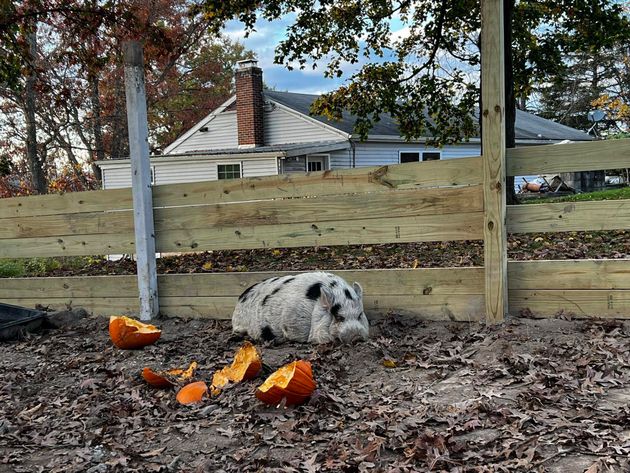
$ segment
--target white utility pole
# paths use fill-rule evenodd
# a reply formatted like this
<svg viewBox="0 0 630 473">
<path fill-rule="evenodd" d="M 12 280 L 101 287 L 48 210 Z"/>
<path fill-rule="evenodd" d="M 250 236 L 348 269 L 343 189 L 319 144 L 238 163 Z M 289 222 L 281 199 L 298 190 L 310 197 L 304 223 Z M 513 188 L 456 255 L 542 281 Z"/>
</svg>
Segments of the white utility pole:
<svg viewBox="0 0 630 473">
<path fill-rule="evenodd" d="M 142 45 L 136 41 L 128 41 L 123 44 L 125 83 L 129 141 L 129 146 L 131 161 L 133 203 L 134 211 L 134 221 L 138 284 L 140 303 L 140 320 L 150 320 L 159 313 L 155 248 L 155 237 L 152 202 L 151 173 L 149 155 L 146 99 L 143 66 L 143 52 Z"/>
</svg>

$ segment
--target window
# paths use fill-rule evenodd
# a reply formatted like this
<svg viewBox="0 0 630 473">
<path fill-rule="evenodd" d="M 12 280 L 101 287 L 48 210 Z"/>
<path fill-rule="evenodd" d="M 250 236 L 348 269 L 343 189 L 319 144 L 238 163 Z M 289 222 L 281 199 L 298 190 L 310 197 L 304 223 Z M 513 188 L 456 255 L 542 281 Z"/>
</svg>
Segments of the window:
<svg viewBox="0 0 630 473">
<path fill-rule="evenodd" d="M 422 161 L 427 161 L 440 160 L 441 158 L 441 152 L 437 151 L 439 152 L 423 152 L 422 155 Z"/>
<path fill-rule="evenodd" d="M 400 152 L 400 163 L 417 162 L 420 160 L 420 153 L 418 152 Z"/>
<path fill-rule="evenodd" d="M 219 180 L 226 179 L 233 179 L 241 177 L 241 164 L 218 164 L 217 170 L 218 178 Z"/>
<path fill-rule="evenodd" d="M 412 151 L 399 151 L 400 163 L 416 162 L 421 161 L 426 161 L 441 160 L 441 151 L 426 151 L 422 152 Z"/>
<path fill-rule="evenodd" d="M 323 169 L 323 163 L 320 161 L 309 161 L 308 164 L 308 172 L 322 171 Z"/>
<path fill-rule="evenodd" d="M 155 181 L 155 168 L 156 167 L 152 166 L 150 168 L 150 184 L 153 185 L 154 185 Z"/>
</svg>

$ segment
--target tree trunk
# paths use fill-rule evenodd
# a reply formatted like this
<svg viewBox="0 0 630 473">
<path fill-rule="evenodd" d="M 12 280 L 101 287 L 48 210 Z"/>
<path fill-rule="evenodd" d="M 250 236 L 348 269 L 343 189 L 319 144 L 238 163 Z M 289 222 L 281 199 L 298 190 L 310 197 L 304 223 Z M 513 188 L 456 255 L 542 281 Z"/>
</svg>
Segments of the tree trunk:
<svg viewBox="0 0 630 473">
<path fill-rule="evenodd" d="M 95 149 L 95 160 L 100 161 L 104 160 L 105 156 L 102 132 L 101 110 L 100 103 L 99 84 L 97 75 L 90 75 L 91 98 L 91 102 L 93 114 L 93 130 Z M 97 182 L 100 184 L 102 179 L 101 170 L 93 160 L 91 166 Z"/>
<path fill-rule="evenodd" d="M 26 127 L 26 156 L 33 188 L 38 194 L 45 194 L 47 191 L 47 184 L 44 167 L 44 163 L 38 154 L 37 143 L 37 128 L 35 116 L 36 106 L 35 88 L 36 74 L 35 69 L 36 47 L 36 29 L 28 34 L 27 39 L 29 46 L 29 55 L 28 74 L 25 81 L 24 98 L 23 102 L 24 108 Z"/>
<path fill-rule="evenodd" d="M 504 59 L 505 63 L 505 117 L 506 149 L 515 148 L 515 133 L 516 103 L 514 91 L 513 59 L 512 56 L 512 20 L 515 0 L 504 0 L 504 46 L 505 55 Z M 515 176 L 506 176 L 506 204 L 513 205 L 518 203 L 515 190 Z"/>
</svg>

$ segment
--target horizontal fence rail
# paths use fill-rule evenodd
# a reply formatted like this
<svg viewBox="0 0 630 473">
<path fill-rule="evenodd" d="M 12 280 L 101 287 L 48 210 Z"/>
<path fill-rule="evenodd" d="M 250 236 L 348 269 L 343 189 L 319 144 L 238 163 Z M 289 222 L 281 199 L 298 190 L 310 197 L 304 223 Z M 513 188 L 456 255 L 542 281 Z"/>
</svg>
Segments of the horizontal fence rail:
<svg viewBox="0 0 630 473">
<path fill-rule="evenodd" d="M 595 316 L 600 317 L 630 318 L 630 260 L 602 260 L 532 261 L 512 261 L 508 262 L 510 313 L 517 315 L 523 312 L 536 317 L 554 317 L 562 314 L 583 317 Z M 445 268 L 384 270 L 332 271 L 350 282 L 359 281 L 364 287 L 364 306 L 371 319 L 389 311 L 435 320 L 473 321 L 480 320 L 484 305 L 484 288 L 483 267 Z M 0 300 L 7 303 L 30 306 L 37 304 L 54 308 L 83 307 L 97 314 L 138 313 L 138 297 L 134 275 L 54 278 L 27 278 L 3 279 L 0 288 Z M 251 272 L 245 273 L 168 274 L 158 276 L 161 313 L 165 315 L 230 319 L 238 297 L 248 286 L 268 277 L 292 274 L 296 272 Z"/>
<path fill-rule="evenodd" d="M 364 306 L 367 314 L 372 317 L 391 311 L 415 315 L 427 319 L 467 321 L 479 320 L 483 313 L 483 268 L 437 268 L 429 269 L 374 270 L 350 271 L 331 271 L 350 282 L 359 281 L 364 288 Z M 38 304 L 58 309 L 64 309 L 69 306 L 85 308 L 96 313 L 106 314 L 119 313 L 136 313 L 138 309 L 138 295 L 135 283 L 135 276 L 97 276 L 89 277 L 3 279 L 0 288 L 0 300 L 12 304 L 32 306 Z M 164 315 L 206 317 L 221 319 L 230 319 L 238 297 L 248 286 L 269 277 L 297 273 L 293 272 L 252 273 L 225 273 L 158 275 L 160 310 Z"/>
<path fill-rule="evenodd" d="M 598 141 L 579 143 L 570 143 L 553 145 L 531 146 L 507 149 L 507 158 L 506 163 L 507 175 L 513 176 L 570 172 L 604 170 L 609 169 L 630 168 L 630 139 Z"/>
<path fill-rule="evenodd" d="M 613 230 L 630 229 L 630 199 L 618 200 L 532 204 L 512 206 L 507 207 L 507 231 L 512 233 L 584 231 Z"/>
<path fill-rule="evenodd" d="M 481 238 L 481 224 L 483 216 L 483 199 L 480 181 L 480 158 L 464 158 L 458 160 L 418 163 L 306 174 L 158 186 L 154 189 L 154 214 L 157 252 L 165 252 L 356 244 L 474 239 Z M 130 207 L 131 192 L 127 189 L 52 196 L 6 199 L 0 219 L 0 258 L 44 256 L 67 256 L 134 253 L 133 213 Z"/>
</svg>

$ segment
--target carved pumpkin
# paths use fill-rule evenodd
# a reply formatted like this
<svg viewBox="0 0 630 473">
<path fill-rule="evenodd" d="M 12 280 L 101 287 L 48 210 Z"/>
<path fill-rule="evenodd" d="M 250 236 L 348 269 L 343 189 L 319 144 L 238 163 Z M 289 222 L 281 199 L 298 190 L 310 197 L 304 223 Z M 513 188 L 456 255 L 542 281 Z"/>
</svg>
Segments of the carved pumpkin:
<svg viewBox="0 0 630 473">
<path fill-rule="evenodd" d="M 257 349 L 249 342 L 245 342 L 239 349 L 236 354 L 231 366 L 227 366 L 214 373 L 212 383 L 212 394 L 215 395 L 219 393 L 221 388 L 228 384 L 228 382 L 240 382 L 246 380 L 252 379 L 258 375 L 262 367 L 262 361 Z"/>
<path fill-rule="evenodd" d="M 146 324 L 131 318 L 124 316 L 111 316 L 109 323 L 109 331 L 110 337 L 115 346 L 122 349 L 137 349 L 154 343 L 161 337 L 161 330 L 152 325 Z"/>
<path fill-rule="evenodd" d="M 286 398 L 286 405 L 295 405 L 303 403 L 310 397 L 316 386 L 315 380 L 313 380 L 311 364 L 303 360 L 298 360 L 282 367 L 270 375 L 260 387 L 256 390 L 256 397 L 266 404 L 275 405 L 279 404 L 283 398 Z"/>
<path fill-rule="evenodd" d="M 180 369 L 173 369 L 165 371 L 154 372 L 151 368 L 145 367 L 142 372 L 142 377 L 152 386 L 159 388 L 166 388 L 171 387 L 184 381 L 192 378 L 194 374 L 194 371 L 197 367 L 197 363 L 193 361 L 186 370 Z"/>
<path fill-rule="evenodd" d="M 176 398 L 179 403 L 185 405 L 196 403 L 201 401 L 203 397 L 207 395 L 208 391 L 208 387 L 206 383 L 202 381 L 198 381 L 189 384 L 181 388 L 177 394 Z"/>
</svg>

